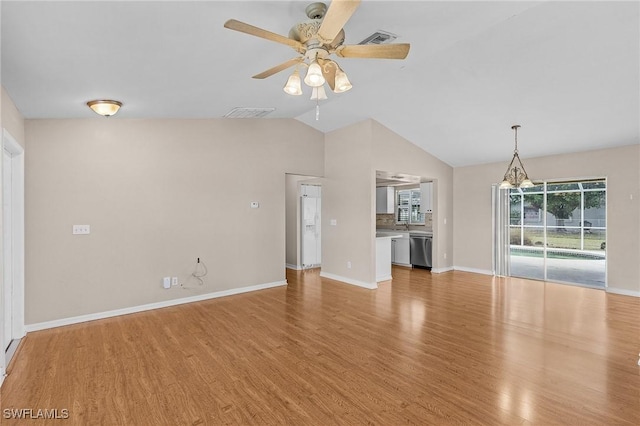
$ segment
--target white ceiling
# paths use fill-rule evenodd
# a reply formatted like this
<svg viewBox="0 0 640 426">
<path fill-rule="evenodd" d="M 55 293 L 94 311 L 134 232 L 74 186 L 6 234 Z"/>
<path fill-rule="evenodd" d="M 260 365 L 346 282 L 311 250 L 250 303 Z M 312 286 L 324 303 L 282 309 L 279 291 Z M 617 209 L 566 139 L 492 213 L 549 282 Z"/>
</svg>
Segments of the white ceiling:
<svg viewBox="0 0 640 426">
<path fill-rule="evenodd" d="M 304 8 L 312 1 L 137 1 L 43 1 L 1 1 L 2 83 L 25 118 L 94 118 L 84 102 L 98 98 L 113 98 L 125 103 L 115 118 L 219 118 L 235 107 L 276 107 L 276 111 L 266 118 L 292 117 L 325 132 L 371 117 L 452 166 L 510 160 L 513 147 L 512 124 L 520 124 L 519 145 L 522 158 L 640 143 L 640 61 L 639 2 L 548 2 L 364 1 L 345 27 L 347 44 L 356 44 L 378 29 L 400 35 L 396 42 L 412 43 L 407 60 L 338 59 L 354 86 L 352 90 L 322 102 L 320 121 L 315 121 L 315 104 L 307 96 L 291 97 L 281 90 L 289 74 L 288 70 L 261 81 L 249 77 L 298 55 L 286 46 L 223 28 L 224 21 L 233 18 L 286 36 L 292 24 L 305 19 Z"/>
</svg>

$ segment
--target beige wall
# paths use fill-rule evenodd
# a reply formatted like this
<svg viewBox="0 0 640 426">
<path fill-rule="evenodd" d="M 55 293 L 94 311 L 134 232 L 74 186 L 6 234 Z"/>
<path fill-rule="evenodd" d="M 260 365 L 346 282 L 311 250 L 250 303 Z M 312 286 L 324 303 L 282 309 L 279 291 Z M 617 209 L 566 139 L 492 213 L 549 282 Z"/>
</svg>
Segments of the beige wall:
<svg viewBox="0 0 640 426">
<path fill-rule="evenodd" d="M 82 120 L 28 120 L 25 125 L 30 154 L 26 157 L 26 273 L 26 324 L 30 324 L 242 287 L 285 280 L 285 173 L 321 175 L 324 169 L 323 134 L 295 120 L 135 120 L 94 118 Z M 197 256 L 210 268 L 205 286 L 192 290 L 161 288 L 162 276 L 176 276 L 191 287 L 197 284 L 187 280 L 194 268 Z M 91 224 L 91 235 L 74 236 L 71 232 L 73 224 Z M 249 208 L 251 200 L 260 202 L 260 209 Z"/>
<path fill-rule="evenodd" d="M 435 271 L 451 269 L 453 262 L 453 229 L 454 225 L 453 214 L 453 170 L 450 166 L 378 123 L 372 120 L 373 132 L 373 171 L 378 170 L 408 174 L 433 179 L 434 185 L 432 224 L 434 235 L 434 244 L 433 267 Z"/>
<path fill-rule="evenodd" d="M 322 273 L 340 277 L 366 285 L 375 285 L 375 175 L 372 171 L 372 121 L 368 120 L 325 134 L 325 172 L 322 193 Z M 331 219 L 338 221 L 336 226 L 331 225 Z M 351 262 L 351 268 L 347 268 L 347 262 Z"/>
<path fill-rule="evenodd" d="M 566 179 L 600 177 L 607 177 L 607 271 L 609 288 L 632 292 L 640 292 L 640 207 L 640 144 L 618 148 L 536 158 L 522 159 L 532 179 Z M 491 185 L 501 180 L 508 163 L 508 161 L 484 165 L 454 168 L 454 203 L 456 207 L 454 213 L 454 265 L 458 267 L 488 271 L 492 271 Z"/>
<path fill-rule="evenodd" d="M 25 126 L 24 119 L 9 96 L 3 86 L 1 90 L 0 117 L 1 127 L 7 130 L 14 139 L 24 148 L 25 146 Z"/>
</svg>

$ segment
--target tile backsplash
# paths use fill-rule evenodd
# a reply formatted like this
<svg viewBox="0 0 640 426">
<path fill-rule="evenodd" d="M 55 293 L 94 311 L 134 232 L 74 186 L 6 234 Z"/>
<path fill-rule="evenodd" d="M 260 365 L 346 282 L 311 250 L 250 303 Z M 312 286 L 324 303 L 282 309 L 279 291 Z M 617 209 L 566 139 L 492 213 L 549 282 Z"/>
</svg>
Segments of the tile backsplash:
<svg viewBox="0 0 640 426">
<path fill-rule="evenodd" d="M 403 225 L 396 225 L 395 220 L 395 214 L 376 214 L 376 228 L 389 228 L 400 227 Z M 411 225 L 410 228 L 421 229 L 425 229 L 432 230 L 432 213 L 425 213 L 425 225 Z"/>
</svg>

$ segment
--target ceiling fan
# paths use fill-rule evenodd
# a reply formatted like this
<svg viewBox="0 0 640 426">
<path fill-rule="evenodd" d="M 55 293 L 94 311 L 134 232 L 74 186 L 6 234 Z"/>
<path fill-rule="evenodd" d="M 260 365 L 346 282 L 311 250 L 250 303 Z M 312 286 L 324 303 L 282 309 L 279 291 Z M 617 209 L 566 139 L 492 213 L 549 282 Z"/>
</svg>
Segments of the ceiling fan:
<svg viewBox="0 0 640 426">
<path fill-rule="evenodd" d="M 334 54 L 339 57 L 352 58 L 405 59 L 411 46 L 407 43 L 372 45 L 344 45 L 345 34 L 343 27 L 360 4 L 360 0 L 333 0 L 328 7 L 322 2 L 311 3 L 305 11 L 309 19 L 296 24 L 291 29 L 287 37 L 269 31 L 232 19 L 225 22 L 224 27 L 289 46 L 301 55 L 253 76 L 257 79 L 263 79 L 296 65 L 294 73 L 290 76 L 284 88 L 285 92 L 292 95 L 301 95 L 302 93 L 298 68 L 303 65 L 307 70 L 304 82 L 313 89 L 311 100 L 327 99 L 323 86 L 325 81 L 334 92 L 339 93 L 349 90 L 352 86 L 343 70 L 330 56 Z"/>
</svg>

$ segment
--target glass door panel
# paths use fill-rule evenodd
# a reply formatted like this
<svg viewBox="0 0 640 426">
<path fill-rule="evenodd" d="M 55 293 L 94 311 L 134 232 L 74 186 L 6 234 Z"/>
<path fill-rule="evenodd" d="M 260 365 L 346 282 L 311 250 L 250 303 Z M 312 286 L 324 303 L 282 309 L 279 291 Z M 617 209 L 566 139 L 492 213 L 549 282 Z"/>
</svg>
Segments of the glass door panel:
<svg viewBox="0 0 640 426">
<path fill-rule="evenodd" d="M 602 180 L 577 182 L 564 182 L 541 185 L 523 190 L 515 189 L 510 190 L 510 260 L 512 276 L 572 283 L 591 286 L 604 287 L 606 274 L 606 181 Z"/>
</svg>

